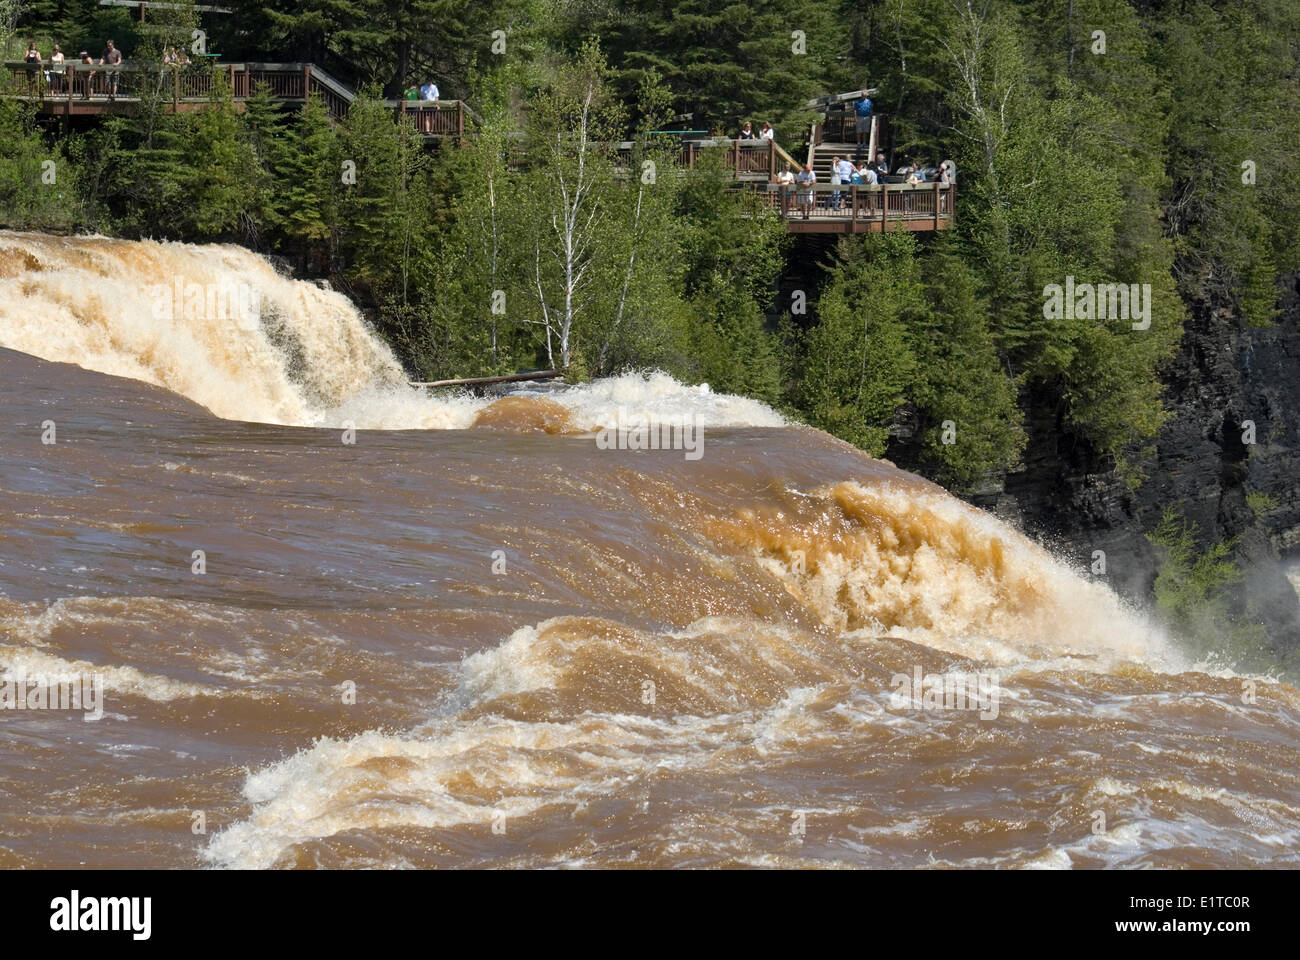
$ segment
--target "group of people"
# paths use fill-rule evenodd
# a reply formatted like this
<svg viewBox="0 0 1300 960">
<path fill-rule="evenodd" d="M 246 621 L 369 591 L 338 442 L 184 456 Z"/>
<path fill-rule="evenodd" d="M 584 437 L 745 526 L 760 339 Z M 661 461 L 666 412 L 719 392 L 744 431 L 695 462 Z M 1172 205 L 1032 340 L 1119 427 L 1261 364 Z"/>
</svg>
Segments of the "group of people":
<svg viewBox="0 0 1300 960">
<path fill-rule="evenodd" d="M 429 101 L 431 102 L 439 100 L 440 92 L 436 84 L 432 81 L 429 81 L 418 87 L 413 84 L 404 90 L 404 99 L 408 101 Z"/>
<path fill-rule="evenodd" d="M 63 92 L 65 57 L 58 45 L 54 43 L 45 77 L 53 91 Z M 119 66 L 122 62 L 122 55 L 113 40 L 108 40 L 104 51 L 97 61 L 85 49 L 78 53 L 78 62 L 84 65 Z M 45 63 L 35 41 L 31 41 L 26 51 L 25 58 L 29 83 L 35 85 Z M 115 100 L 118 87 L 118 71 L 108 71 L 106 75 L 106 86 L 109 100 Z M 77 75 L 81 86 L 83 99 L 89 99 L 91 84 L 95 71 Z"/>
<path fill-rule="evenodd" d="M 770 141 L 774 140 L 774 129 L 769 122 L 763 122 L 759 131 L 755 132 L 752 128 L 751 122 L 745 121 L 742 126 L 736 139 L 745 140 L 766 140 Z"/>
<path fill-rule="evenodd" d="M 895 182 L 915 185 L 932 182 L 950 185 L 956 181 L 956 168 L 951 160 L 945 160 L 937 167 L 924 167 L 907 157 L 891 176 L 884 152 L 877 152 L 875 159 L 859 166 L 844 156 L 833 156 L 830 167 L 830 183 L 833 188 L 845 185 L 875 186 L 885 182 Z M 802 212 L 804 219 L 808 219 L 816 203 L 814 186 L 818 179 L 811 163 L 807 163 L 796 175 L 788 164 L 784 171 L 778 175 L 778 182 L 783 186 L 796 186 L 796 201 Z M 828 208 L 835 211 L 841 210 L 843 195 L 841 190 L 831 190 Z"/>
</svg>

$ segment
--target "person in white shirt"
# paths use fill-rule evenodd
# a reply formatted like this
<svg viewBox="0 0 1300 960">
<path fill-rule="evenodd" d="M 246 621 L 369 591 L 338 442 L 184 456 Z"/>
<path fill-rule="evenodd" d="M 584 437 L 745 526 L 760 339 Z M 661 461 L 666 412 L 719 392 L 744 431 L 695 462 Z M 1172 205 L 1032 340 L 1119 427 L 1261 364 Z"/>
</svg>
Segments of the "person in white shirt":
<svg viewBox="0 0 1300 960">
<path fill-rule="evenodd" d="M 65 57 L 56 43 L 53 47 L 53 52 L 50 59 L 50 70 L 47 76 L 51 83 L 52 90 L 62 91 L 65 66 Z"/>
<path fill-rule="evenodd" d="M 759 134 L 760 138 L 771 141 L 774 140 L 774 130 L 769 122 L 764 121 L 762 125 Z"/>
<path fill-rule="evenodd" d="M 811 164 L 806 164 L 795 179 L 799 186 L 797 196 L 799 204 L 803 210 L 803 219 L 809 219 L 809 212 L 815 203 L 814 188 L 816 181 L 816 176 Z"/>
<path fill-rule="evenodd" d="M 851 161 L 846 158 L 840 158 L 837 164 L 837 171 L 839 182 L 850 185 L 853 181 L 854 167 Z M 839 195 L 837 192 L 834 205 L 837 210 L 840 208 Z"/>
</svg>

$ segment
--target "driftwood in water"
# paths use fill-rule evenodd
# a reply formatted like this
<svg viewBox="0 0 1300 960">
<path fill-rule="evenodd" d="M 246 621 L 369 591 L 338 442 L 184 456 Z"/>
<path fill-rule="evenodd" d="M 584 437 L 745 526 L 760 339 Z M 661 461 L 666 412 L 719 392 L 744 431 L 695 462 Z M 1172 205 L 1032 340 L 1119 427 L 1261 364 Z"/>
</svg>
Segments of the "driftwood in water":
<svg viewBox="0 0 1300 960">
<path fill-rule="evenodd" d="M 487 386 L 495 384 L 539 380 L 554 379 L 563 375 L 563 370 L 547 370 L 499 376 L 443 380 L 428 382 L 410 382 L 410 386 L 431 388 L 454 387 L 464 387 L 473 388 Z"/>
</svg>

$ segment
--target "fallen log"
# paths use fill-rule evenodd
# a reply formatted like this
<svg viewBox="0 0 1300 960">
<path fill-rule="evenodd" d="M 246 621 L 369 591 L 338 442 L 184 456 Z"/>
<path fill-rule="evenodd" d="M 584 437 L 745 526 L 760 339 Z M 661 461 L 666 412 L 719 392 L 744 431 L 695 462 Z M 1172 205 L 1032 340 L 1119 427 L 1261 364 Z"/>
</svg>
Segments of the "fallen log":
<svg viewBox="0 0 1300 960">
<path fill-rule="evenodd" d="M 454 379 L 426 382 L 408 382 L 410 386 L 428 388 L 457 387 L 474 387 L 505 383 L 552 379 L 563 376 L 563 370 L 547 370 L 498 376 L 473 378 Z"/>
</svg>

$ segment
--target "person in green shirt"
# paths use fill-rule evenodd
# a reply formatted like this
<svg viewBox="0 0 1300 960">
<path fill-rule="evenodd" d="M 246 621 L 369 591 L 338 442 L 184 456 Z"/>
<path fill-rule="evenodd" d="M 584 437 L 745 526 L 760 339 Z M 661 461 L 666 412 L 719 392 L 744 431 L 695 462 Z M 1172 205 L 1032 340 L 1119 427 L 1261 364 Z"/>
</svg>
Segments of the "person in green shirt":
<svg viewBox="0 0 1300 960">
<path fill-rule="evenodd" d="M 415 84 L 407 87 L 404 93 L 404 99 L 408 101 L 414 101 L 419 100 L 419 91 Z"/>
</svg>

